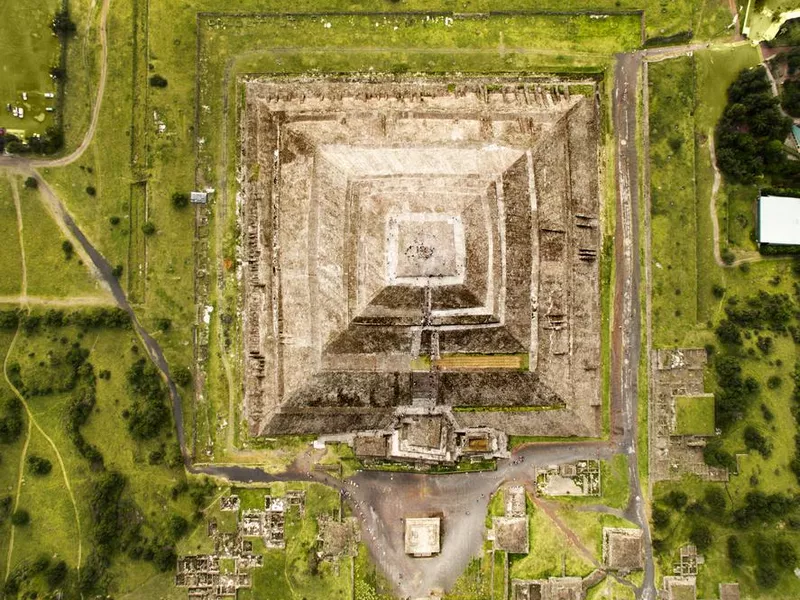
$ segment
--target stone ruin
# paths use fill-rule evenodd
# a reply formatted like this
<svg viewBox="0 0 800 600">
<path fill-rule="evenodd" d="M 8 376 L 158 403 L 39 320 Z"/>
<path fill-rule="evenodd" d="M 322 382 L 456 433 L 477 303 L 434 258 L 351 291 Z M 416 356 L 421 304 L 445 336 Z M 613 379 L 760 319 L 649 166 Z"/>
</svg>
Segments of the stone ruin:
<svg viewBox="0 0 800 600">
<path fill-rule="evenodd" d="M 252 435 L 329 434 L 390 430 L 400 407 L 442 408 L 451 411 L 459 432 L 481 427 L 516 435 L 597 436 L 601 434 L 599 265 L 598 98 L 593 80 L 565 81 L 528 78 L 463 78 L 360 81 L 345 79 L 249 79 L 244 82 L 245 102 L 242 130 L 240 221 L 243 239 L 244 412 Z"/>
<path fill-rule="evenodd" d="M 706 480 L 719 482 L 728 480 L 728 469 L 707 466 L 703 458 L 703 451 L 708 439 L 703 436 L 676 435 L 674 430 L 675 418 L 675 398 L 682 396 L 704 396 L 704 373 L 707 360 L 706 350 L 701 348 L 685 349 L 661 349 L 653 351 L 652 361 L 655 366 L 650 404 L 650 445 L 651 477 L 653 481 L 678 480 L 685 474 L 695 474 Z"/>
<path fill-rule="evenodd" d="M 601 492 L 601 481 L 600 460 L 588 459 L 556 465 L 550 465 L 544 468 L 536 468 L 535 477 L 538 492 L 544 495 L 553 496 L 599 496 Z"/>
</svg>

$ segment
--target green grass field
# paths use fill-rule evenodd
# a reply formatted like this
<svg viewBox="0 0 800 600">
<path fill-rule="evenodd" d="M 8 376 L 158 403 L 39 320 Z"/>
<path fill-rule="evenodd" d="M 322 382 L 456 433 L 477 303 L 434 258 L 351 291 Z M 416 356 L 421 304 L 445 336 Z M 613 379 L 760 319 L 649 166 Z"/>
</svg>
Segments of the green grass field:
<svg viewBox="0 0 800 600">
<path fill-rule="evenodd" d="M 695 397 L 691 396 L 678 396 L 675 398 L 676 406 L 676 433 L 679 435 L 713 435 L 715 430 L 714 423 L 714 396 L 708 396 Z"/>
<path fill-rule="evenodd" d="M 21 284 L 22 266 L 17 221 L 17 215 L 12 194 L 12 180 L 6 177 L 0 177 L 0 239 L 5 240 L 0 249 L 0 295 L 18 295 L 21 291 Z"/>
<path fill-rule="evenodd" d="M 53 114 L 45 111 L 45 106 L 55 106 L 55 99 L 45 99 L 44 92 L 56 92 L 56 87 L 49 74 L 50 68 L 59 63 L 60 45 L 58 40 L 51 32 L 50 23 L 60 3 L 55 0 L 35 1 L 23 0 L 19 2 L 3 2 L 0 8 L 0 22 L 4 25 L 0 45 L 0 127 L 16 130 L 24 130 L 25 134 L 41 133 L 54 122 Z M 25 109 L 24 119 L 15 118 L 6 108 L 7 103 Z M 22 98 L 22 92 L 29 94 L 26 102 Z"/>
<path fill-rule="evenodd" d="M 25 250 L 28 294 L 34 296 L 65 298 L 71 296 L 101 296 L 102 291 L 88 267 L 82 263 L 77 253 L 67 260 L 61 246 L 66 237 L 53 220 L 44 205 L 38 191 L 25 189 L 20 179 L 19 183 L 23 228 L 23 241 Z"/>
</svg>

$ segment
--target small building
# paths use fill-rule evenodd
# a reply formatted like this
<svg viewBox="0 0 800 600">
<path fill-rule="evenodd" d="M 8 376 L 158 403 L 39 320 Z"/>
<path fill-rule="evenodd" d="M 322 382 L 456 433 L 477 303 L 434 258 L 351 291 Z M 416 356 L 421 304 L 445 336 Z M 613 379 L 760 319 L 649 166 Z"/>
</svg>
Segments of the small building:
<svg viewBox="0 0 800 600">
<path fill-rule="evenodd" d="M 643 539 L 642 530 L 634 528 L 603 528 L 603 562 L 609 570 L 627 572 L 643 569 L 644 564 Z"/>
<path fill-rule="evenodd" d="M 512 592 L 511 596 L 512 600 L 584 600 L 585 594 L 582 577 L 551 577 L 546 580 L 512 580 L 511 585 Z"/>
<path fill-rule="evenodd" d="M 494 550 L 503 551 L 513 554 L 528 554 L 529 550 L 528 520 L 526 516 L 521 517 L 493 517 L 493 534 Z"/>
<path fill-rule="evenodd" d="M 190 200 L 192 204 L 206 204 L 208 199 L 208 192 L 202 191 L 192 191 L 190 195 Z"/>
<path fill-rule="evenodd" d="M 696 581 L 694 577 L 671 576 L 666 576 L 663 580 L 664 593 L 666 600 L 697 600 L 696 585 Z"/>
<path fill-rule="evenodd" d="M 432 518 L 405 518 L 405 553 L 415 557 L 430 557 L 440 552 L 440 534 L 441 520 L 437 517 Z"/>
<path fill-rule="evenodd" d="M 764 245 L 800 245 L 800 198 L 785 196 L 764 195 L 758 198 L 758 224 L 757 229 L 759 246 Z"/>
</svg>

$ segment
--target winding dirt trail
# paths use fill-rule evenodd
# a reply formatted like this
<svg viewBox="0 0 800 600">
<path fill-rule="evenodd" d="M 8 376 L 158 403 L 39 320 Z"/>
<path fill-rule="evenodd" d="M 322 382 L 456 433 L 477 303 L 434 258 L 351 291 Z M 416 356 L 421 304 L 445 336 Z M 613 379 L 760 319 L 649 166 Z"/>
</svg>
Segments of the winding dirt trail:
<svg viewBox="0 0 800 600">
<path fill-rule="evenodd" d="M 9 388 L 20 401 L 25 409 L 28 420 L 28 432 L 22 454 L 15 501 L 15 511 L 18 506 L 24 470 L 24 462 L 32 426 L 44 437 L 55 453 L 74 512 L 77 531 L 77 568 L 79 573 L 82 561 L 82 536 L 79 512 L 69 477 L 66 470 L 63 459 L 56 445 L 39 424 L 36 420 L 25 398 L 11 381 L 8 375 L 8 362 L 19 335 L 20 328 L 18 325 L 3 362 L 3 376 Z M 6 579 L 9 575 L 13 548 L 15 527 L 12 523 L 6 566 Z"/>
</svg>

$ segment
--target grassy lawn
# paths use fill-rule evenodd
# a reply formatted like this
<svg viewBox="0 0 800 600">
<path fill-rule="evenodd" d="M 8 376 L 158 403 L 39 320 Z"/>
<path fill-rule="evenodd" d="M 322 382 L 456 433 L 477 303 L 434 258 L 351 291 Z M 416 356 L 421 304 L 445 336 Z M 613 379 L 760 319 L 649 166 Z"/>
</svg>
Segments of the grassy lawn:
<svg viewBox="0 0 800 600">
<path fill-rule="evenodd" d="M 525 557 L 512 556 L 510 566 L 510 578 L 535 579 L 561 575 L 563 562 L 566 561 L 566 573 L 571 576 L 586 576 L 593 570 L 593 566 L 581 555 L 564 534 L 542 510 L 534 509 L 530 511 L 529 534 L 531 552 Z"/>
<path fill-rule="evenodd" d="M 60 4 L 57 0 L 34 1 L 23 0 L 19 2 L 3 2 L 0 6 L 0 21 L 3 25 L 3 34 L 0 38 L 0 127 L 24 131 L 26 135 L 40 133 L 53 124 L 53 113 L 47 113 L 44 106 L 55 106 L 55 99 L 45 99 L 44 92 L 56 92 L 56 87 L 49 74 L 50 68 L 59 63 L 60 45 L 58 39 L 51 32 L 50 23 Z M 7 103 L 25 109 L 24 119 L 15 118 L 6 108 Z M 27 93 L 27 101 L 22 100 L 22 91 Z"/>
<path fill-rule="evenodd" d="M 18 232 L 17 227 L 17 216 L 12 194 L 11 181 L 8 177 L 0 177 L 0 239 L 5 240 L 0 249 L 0 295 L 18 295 L 21 291 L 21 280 L 22 266 Z"/>
<path fill-rule="evenodd" d="M 37 191 L 24 188 L 19 181 L 23 228 L 23 240 L 26 258 L 27 286 L 28 295 L 63 298 L 71 296 L 101 296 L 102 291 L 88 267 L 83 264 L 76 253 L 71 258 L 67 259 L 61 245 L 66 238 L 46 209 Z"/>
<path fill-rule="evenodd" d="M 714 413 L 715 407 L 713 395 L 699 397 L 693 396 L 679 396 L 675 397 L 676 407 L 676 434 L 681 435 L 713 435 L 715 430 L 714 423 Z"/>
</svg>

